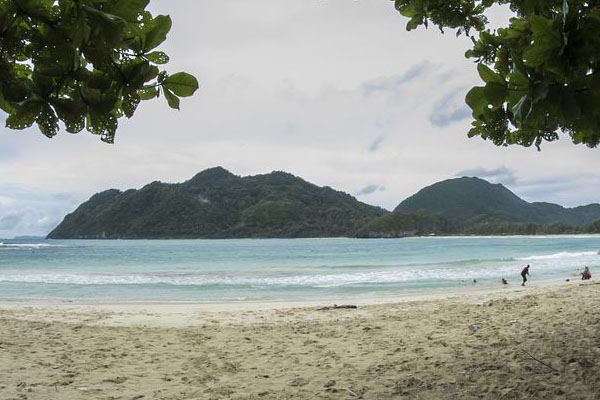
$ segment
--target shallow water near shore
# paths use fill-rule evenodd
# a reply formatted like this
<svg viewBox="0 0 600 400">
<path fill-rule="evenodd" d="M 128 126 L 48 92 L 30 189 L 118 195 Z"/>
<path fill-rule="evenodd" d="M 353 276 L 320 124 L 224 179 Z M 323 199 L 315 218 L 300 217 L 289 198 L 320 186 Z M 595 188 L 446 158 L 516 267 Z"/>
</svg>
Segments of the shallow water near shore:
<svg viewBox="0 0 600 400">
<path fill-rule="evenodd" d="M 511 287 L 520 284 L 520 270 L 526 263 L 531 265 L 530 285 L 577 279 L 584 266 L 589 266 L 593 275 L 600 267 L 600 235 L 579 236 L 492 237 L 431 237 L 371 240 L 341 239 L 143 240 L 98 241 L 94 240 L 0 240 L 0 299 L 69 299 L 109 301 L 179 301 L 212 302 L 345 300 L 378 297 L 479 290 L 499 287 L 501 278 L 507 278 Z"/>
</svg>

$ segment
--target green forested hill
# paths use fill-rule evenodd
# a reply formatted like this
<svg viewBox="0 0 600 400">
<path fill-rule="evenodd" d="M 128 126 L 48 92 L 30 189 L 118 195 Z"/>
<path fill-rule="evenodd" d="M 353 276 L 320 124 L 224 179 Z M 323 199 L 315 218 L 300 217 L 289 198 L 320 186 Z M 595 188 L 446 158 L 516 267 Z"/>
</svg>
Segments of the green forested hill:
<svg viewBox="0 0 600 400">
<path fill-rule="evenodd" d="M 461 177 L 463 178 L 451 179 L 436 183 L 421 190 L 398 205 L 393 212 L 407 214 L 419 211 L 425 211 L 439 215 L 453 222 L 465 223 L 477 219 L 485 218 L 514 223 L 561 224 L 579 227 L 587 225 L 600 218 L 600 204 L 594 204 L 573 208 L 566 208 L 552 203 L 529 203 L 517 196 L 501 184 L 493 184 L 478 178 Z"/>
<path fill-rule="evenodd" d="M 360 237 L 398 237 L 435 234 L 476 234 L 480 235 L 573 233 L 598 232 L 600 217 L 600 205 L 596 204 L 568 209 L 552 203 L 527 203 L 500 184 L 493 185 L 479 178 L 462 178 L 446 180 L 427 187 L 402 202 L 392 213 L 360 202 L 348 194 L 325 187 L 318 187 L 286 172 L 274 172 L 263 175 L 240 177 L 218 167 L 203 171 L 186 182 L 175 184 L 153 182 L 138 190 L 121 191 L 113 189 L 94 195 L 65 218 L 47 237 L 56 239 L 69 238 L 225 238 Z"/>
<path fill-rule="evenodd" d="M 69 215 L 49 234 L 49 238 L 229 238 L 256 237 L 317 237 L 354 236 L 359 229 L 370 220 L 386 213 L 383 209 L 359 202 L 354 197 L 327 187 L 318 187 L 288 173 L 280 172 L 248 177 L 239 177 L 222 168 L 218 167 L 203 171 L 187 181 L 179 184 L 151 183 L 138 190 L 119 191 L 111 190 L 96 194 Z"/>
</svg>

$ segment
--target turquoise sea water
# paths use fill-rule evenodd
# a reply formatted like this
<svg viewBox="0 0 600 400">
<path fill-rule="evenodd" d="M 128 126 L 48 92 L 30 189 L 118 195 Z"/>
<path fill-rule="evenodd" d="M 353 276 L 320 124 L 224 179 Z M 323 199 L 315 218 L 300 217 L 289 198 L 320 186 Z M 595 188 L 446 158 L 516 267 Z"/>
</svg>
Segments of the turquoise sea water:
<svg viewBox="0 0 600 400">
<path fill-rule="evenodd" d="M 0 240 L 0 299 L 73 299 L 115 301 L 178 301 L 223 302 L 248 301 L 301 301 L 339 298 L 348 299 L 448 291 L 473 288 L 498 287 L 503 276 L 512 286 L 520 283 L 519 271 L 526 264 L 531 264 L 530 284 L 578 278 L 578 272 L 588 265 L 593 273 L 600 273 L 600 236 L 577 236 L 539 237 L 434 237 L 370 240 L 347 239 L 237 240 L 157 240 L 111 241 L 45 240 L 34 241 Z"/>
</svg>

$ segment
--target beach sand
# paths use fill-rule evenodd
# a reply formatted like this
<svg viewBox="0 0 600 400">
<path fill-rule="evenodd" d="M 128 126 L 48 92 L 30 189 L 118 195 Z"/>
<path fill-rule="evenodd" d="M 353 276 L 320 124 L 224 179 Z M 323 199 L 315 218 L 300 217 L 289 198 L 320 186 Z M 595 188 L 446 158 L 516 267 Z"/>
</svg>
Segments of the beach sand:
<svg viewBox="0 0 600 400">
<path fill-rule="evenodd" d="M 0 399 L 403 399 L 600 399 L 600 284 L 571 282 L 560 286 L 528 287 L 418 301 L 403 301 L 386 304 L 359 305 L 357 309 L 320 309 L 316 306 L 298 308 L 282 305 L 240 306 L 239 310 L 192 304 L 13 304 L 5 302 L 0 306 Z"/>
</svg>

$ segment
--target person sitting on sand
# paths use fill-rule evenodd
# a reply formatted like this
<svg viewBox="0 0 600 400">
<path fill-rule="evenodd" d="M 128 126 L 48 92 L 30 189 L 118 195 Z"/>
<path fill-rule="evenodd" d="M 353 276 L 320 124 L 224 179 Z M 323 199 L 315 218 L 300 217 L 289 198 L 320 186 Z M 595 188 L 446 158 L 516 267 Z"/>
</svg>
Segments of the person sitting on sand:
<svg viewBox="0 0 600 400">
<path fill-rule="evenodd" d="M 503 277 L 501 281 L 502 285 L 506 286 L 507 284 L 508 286 L 508 281 L 504 278 Z"/>
<path fill-rule="evenodd" d="M 522 285 L 520 286 L 525 286 L 525 284 L 527 280 L 527 275 L 529 275 L 529 271 L 530 265 L 527 265 L 521 272 L 521 276 L 523 280 Z"/>
<path fill-rule="evenodd" d="M 582 280 L 587 280 L 591 279 L 591 273 L 589 269 L 590 268 L 586 266 L 581 274 L 582 276 Z"/>
</svg>

